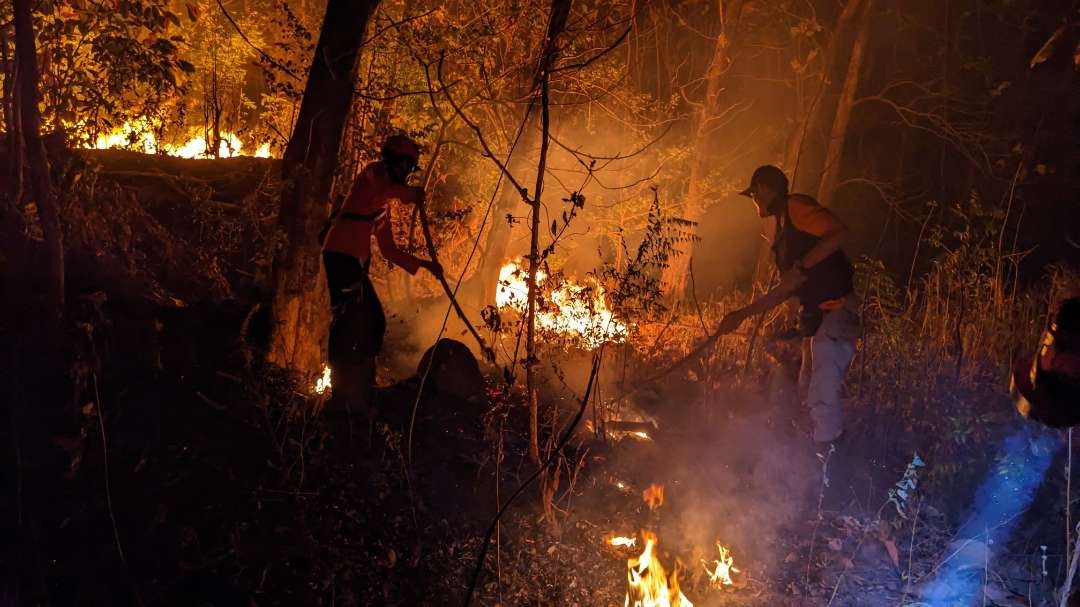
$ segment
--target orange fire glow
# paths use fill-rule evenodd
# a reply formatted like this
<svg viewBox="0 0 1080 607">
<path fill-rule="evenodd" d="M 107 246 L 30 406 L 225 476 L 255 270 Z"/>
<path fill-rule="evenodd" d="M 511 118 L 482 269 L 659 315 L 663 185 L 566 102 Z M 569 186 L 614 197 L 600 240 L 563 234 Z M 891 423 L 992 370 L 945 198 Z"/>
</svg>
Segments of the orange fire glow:
<svg viewBox="0 0 1080 607">
<path fill-rule="evenodd" d="M 616 547 L 624 547 L 631 548 L 636 546 L 636 537 L 622 536 L 618 536 L 613 533 L 606 535 L 605 541 L 610 545 Z"/>
<path fill-rule="evenodd" d="M 332 389 L 331 376 L 331 369 L 328 365 L 324 365 L 321 377 L 318 378 L 313 389 L 316 395 L 323 395 L 328 390 Z"/>
<path fill-rule="evenodd" d="M 558 286 L 548 287 L 546 273 L 539 271 L 537 275 L 538 285 L 543 292 L 548 292 L 548 305 L 538 308 L 536 315 L 537 325 L 542 329 L 562 335 L 581 339 L 590 347 L 597 347 L 606 341 L 623 342 L 627 334 L 626 326 L 618 320 L 607 306 L 603 289 L 599 284 L 583 285 L 569 281 Z M 495 297 L 498 308 L 515 310 L 522 314 L 526 313 L 528 297 L 527 269 L 520 258 L 507 263 L 500 270 L 499 287 Z"/>
<path fill-rule="evenodd" d="M 153 122 L 143 117 L 113 128 L 109 133 L 100 134 L 91 142 L 84 143 L 83 147 L 95 149 L 131 149 L 148 154 L 162 153 L 166 155 L 190 159 L 213 157 L 212 149 L 203 135 L 193 135 L 184 143 L 177 145 L 158 142 Z M 235 133 L 222 132 L 217 156 L 223 158 L 250 156 L 265 158 L 271 157 L 269 143 L 262 143 L 253 154 L 243 152 L 243 143 Z M 74 130 L 79 131 L 80 127 L 74 124 Z"/>
<path fill-rule="evenodd" d="M 661 506 L 662 506 L 664 499 L 664 489 L 663 485 L 655 484 L 651 484 L 648 488 L 643 491 L 642 496 L 643 499 L 648 506 L 650 510 L 655 510 Z"/>
</svg>

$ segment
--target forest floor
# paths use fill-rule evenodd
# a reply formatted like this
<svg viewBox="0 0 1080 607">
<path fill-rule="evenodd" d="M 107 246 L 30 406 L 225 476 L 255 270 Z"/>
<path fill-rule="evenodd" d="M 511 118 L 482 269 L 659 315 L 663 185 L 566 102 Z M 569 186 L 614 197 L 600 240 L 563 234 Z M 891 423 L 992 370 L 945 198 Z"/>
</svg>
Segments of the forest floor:
<svg viewBox="0 0 1080 607">
<path fill-rule="evenodd" d="M 97 256 L 81 256 L 69 285 L 73 328 L 64 362 L 69 385 L 51 387 L 49 370 L 18 361 L 34 344 L 11 342 L 4 359 L 18 372 L 10 394 L 31 405 L 51 393 L 67 401 L 63 425 L 49 427 L 49 444 L 25 453 L 27 408 L 17 409 L 3 434 L 23 463 L 16 466 L 6 521 L 36 521 L 6 552 L 12 573 L 0 603 L 68 605 L 462 605 L 486 528 L 500 503 L 534 468 L 526 454 L 527 411 L 519 396 L 508 394 L 492 368 L 485 398 L 459 399 L 429 389 L 417 400 L 417 379 L 388 368 L 373 413 L 320 410 L 321 400 L 259 361 L 266 320 L 249 263 L 264 264 L 256 237 L 268 220 L 258 196 L 267 165 L 252 160 L 209 174 L 169 178 L 160 167 L 109 167 L 115 178 L 142 183 L 168 181 L 179 201 L 198 189 L 203 206 L 178 210 L 153 184 L 132 200 L 155 199 L 122 216 L 153 224 L 187 268 L 154 265 L 154 241 L 107 241 Z M 957 550 L 952 542 L 982 476 L 996 464 L 998 440 L 1016 426 L 1003 386 L 943 390 L 941 401 L 920 404 L 927 415 L 960 402 L 984 415 L 987 430 L 959 439 L 952 427 L 933 437 L 913 430 L 913 421 L 856 393 L 846 399 L 847 433 L 835 452 L 824 451 L 805 436 L 806 421 L 780 368 L 770 368 L 708 384 L 680 372 L 630 399 L 635 418 L 656 422 L 649 439 L 599 437 L 583 430 L 569 443 L 555 501 L 555 521 L 543 520 L 538 490 L 528 488 L 503 518 L 488 554 L 474 605 L 622 605 L 627 588 L 627 561 L 642 550 L 610 547 L 605 538 L 649 530 L 659 537 L 659 557 L 669 571 L 679 561 L 681 589 L 695 605 L 924 605 L 919 591 L 949 556 L 963 551 L 981 593 L 943 604 L 1051 605 L 1052 580 L 1063 568 L 1059 486 L 1047 483 L 1006 547 Z M 935 440 L 967 455 L 917 468 L 920 484 L 902 504 L 888 499 L 917 452 L 925 458 Z M 733 550 L 735 585 L 711 589 L 702 561 L 713 561 L 716 541 Z M 135 269 L 116 274 L 109 246 L 144 250 Z M 664 504 L 650 510 L 641 494 L 652 484 L 664 486 Z M 12 309 L 4 332 L 11 335 L 29 310 Z M 419 413 L 409 449 L 409 419 L 416 402 Z M 392 333 L 386 349 L 406 346 Z M 639 361 L 638 369 L 656 368 L 658 361 Z M 217 265 L 192 264 L 210 255 Z"/>
</svg>

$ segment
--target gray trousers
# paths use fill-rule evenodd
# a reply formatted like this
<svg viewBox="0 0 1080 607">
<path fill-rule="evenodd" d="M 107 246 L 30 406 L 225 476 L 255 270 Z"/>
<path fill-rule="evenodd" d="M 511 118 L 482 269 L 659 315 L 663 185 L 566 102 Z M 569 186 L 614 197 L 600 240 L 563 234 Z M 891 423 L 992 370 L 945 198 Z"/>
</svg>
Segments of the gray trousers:
<svg viewBox="0 0 1080 607">
<path fill-rule="evenodd" d="M 841 392 L 846 373 L 855 351 L 855 343 L 859 333 L 856 298 L 851 294 L 843 307 L 826 313 L 821 325 L 813 337 L 804 339 L 802 351 L 802 365 L 800 371 L 800 392 L 805 395 L 805 401 L 810 410 L 813 427 L 813 439 L 818 442 L 828 442 L 837 439 L 843 431 L 843 417 L 841 403 Z"/>
</svg>

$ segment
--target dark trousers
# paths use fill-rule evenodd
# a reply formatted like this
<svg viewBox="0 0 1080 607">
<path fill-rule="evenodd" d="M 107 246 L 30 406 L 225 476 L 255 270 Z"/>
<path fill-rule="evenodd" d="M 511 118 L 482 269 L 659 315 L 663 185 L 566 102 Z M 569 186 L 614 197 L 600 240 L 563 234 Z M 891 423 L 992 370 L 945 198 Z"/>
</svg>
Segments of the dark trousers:
<svg viewBox="0 0 1080 607">
<path fill-rule="evenodd" d="M 348 404 L 369 405 L 375 378 L 375 360 L 382 347 L 386 326 L 385 314 L 364 265 L 356 257 L 336 252 L 323 252 L 323 258 L 333 313 L 329 339 L 329 361 L 334 372 L 333 379 L 334 402 L 344 400 Z"/>
</svg>

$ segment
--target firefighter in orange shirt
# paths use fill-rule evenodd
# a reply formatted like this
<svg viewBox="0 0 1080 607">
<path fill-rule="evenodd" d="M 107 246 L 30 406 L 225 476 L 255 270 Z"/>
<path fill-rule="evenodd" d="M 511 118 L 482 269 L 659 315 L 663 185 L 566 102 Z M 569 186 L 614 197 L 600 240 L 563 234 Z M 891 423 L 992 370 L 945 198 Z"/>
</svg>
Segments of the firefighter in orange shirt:
<svg viewBox="0 0 1080 607">
<path fill-rule="evenodd" d="M 419 147 L 404 134 L 387 137 L 381 152 L 382 159 L 367 165 L 354 180 L 349 193 L 330 226 L 323 245 L 323 258 L 333 311 L 329 348 L 331 365 L 334 369 L 335 393 L 367 403 L 375 377 L 375 358 L 381 350 L 386 327 L 384 311 L 368 275 L 371 258 L 371 242 L 373 235 L 383 257 L 413 275 L 422 267 L 437 277 L 443 274 L 438 262 L 421 259 L 399 248 L 394 241 L 390 200 L 419 205 L 424 203 L 424 189 L 407 185 L 407 179 L 418 167 Z"/>
<path fill-rule="evenodd" d="M 809 378 L 805 392 L 813 427 L 813 439 L 820 444 L 838 441 L 843 432 L 843 420 L 840 398 L 843 381 L 855 350 L 858 322 L 853 292 L 853 267 L 841 248 L 846 236 L 846 229 L 835 216 L 808 195 L 788 193 L 788 179 L 778 167 L 767 165 L 754 170 L 750 186 L 740 193 L 752 198 L 761 217 L 775 217 L 776 235 L 772 247 L 776 264 L 781 273 L 780 284 L 747 306 L 726 315 L 720 324 L 719 333 L 733 332 L 747 318 L 774 308 L 794 296 L 800 303 L 800 331 L 805 341 L 800 379 Z"/>
</svg>

